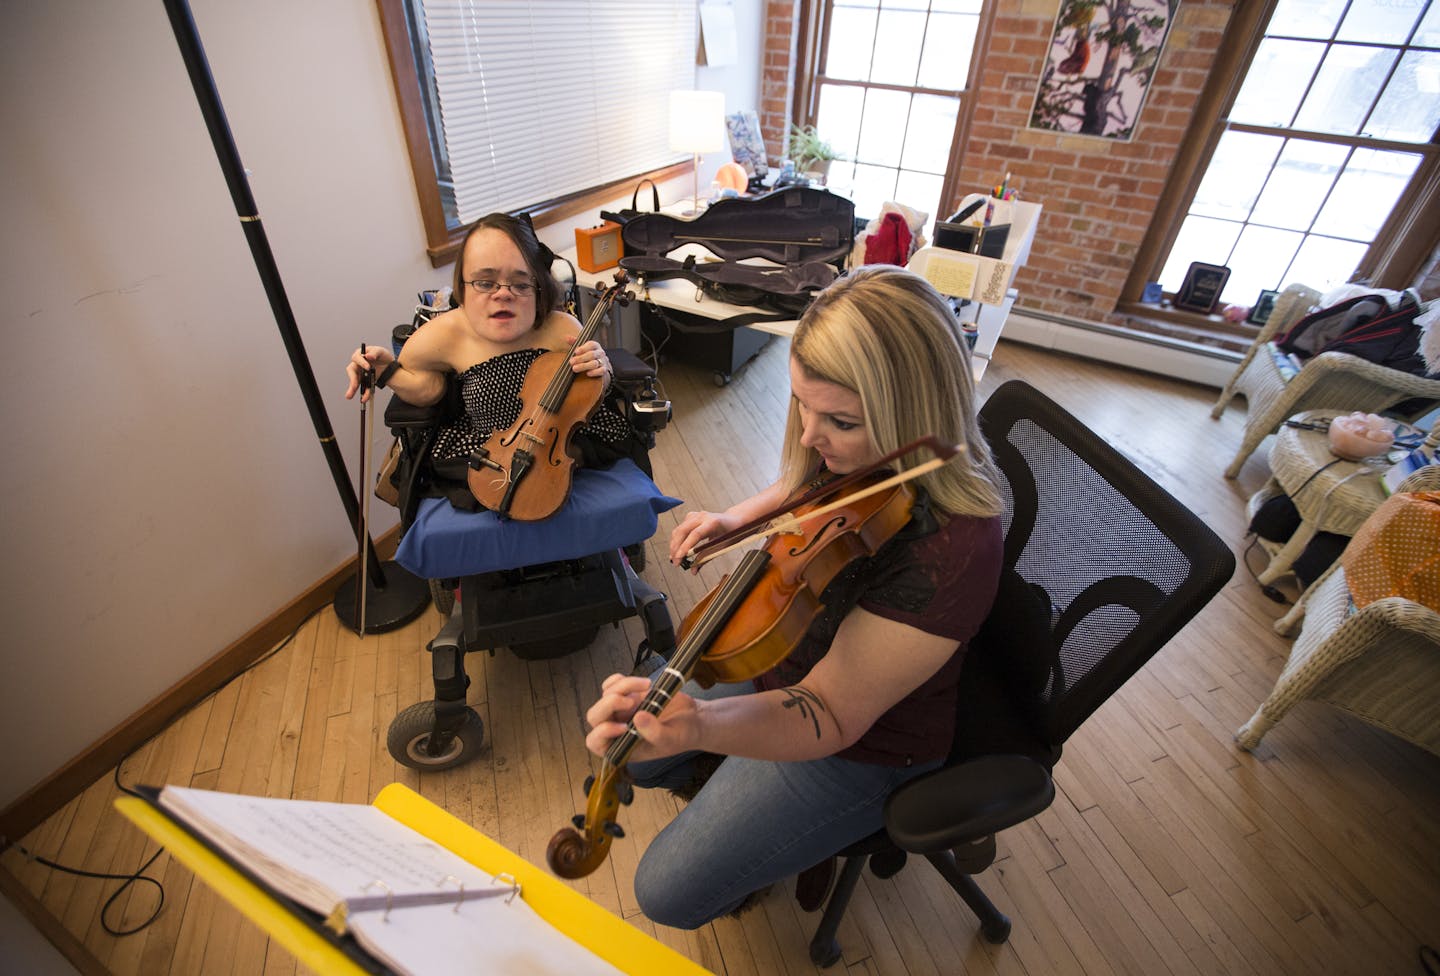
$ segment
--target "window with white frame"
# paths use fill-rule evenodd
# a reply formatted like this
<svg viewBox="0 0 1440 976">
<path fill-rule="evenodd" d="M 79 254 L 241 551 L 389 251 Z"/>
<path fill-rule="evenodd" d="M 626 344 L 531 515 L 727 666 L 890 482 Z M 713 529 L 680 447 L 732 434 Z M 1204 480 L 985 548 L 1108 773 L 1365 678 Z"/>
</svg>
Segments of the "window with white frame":
<svg viewBox="0 0 1440 976">
<path fill-rule="evenodd" d="M 822 0 L 811 7 L 820 24 L 815 72 L 809 88 L 806 120 L 813 119 L 817 132 L 844 157 L 831 164 L 826 184 L 853 197 L 858 216 L 876 217 L 885 201 L 897 201 L 943 219 L 936 211 L 943 199 L 957 123 L 963 109 L 983 0 Z"/>
</svg>

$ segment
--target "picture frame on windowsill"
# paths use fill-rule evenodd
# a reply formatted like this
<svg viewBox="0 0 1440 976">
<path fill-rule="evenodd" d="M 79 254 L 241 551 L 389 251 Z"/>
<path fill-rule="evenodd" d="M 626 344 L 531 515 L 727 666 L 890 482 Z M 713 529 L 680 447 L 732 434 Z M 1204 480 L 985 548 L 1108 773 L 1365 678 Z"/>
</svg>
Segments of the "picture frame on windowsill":
<svg viewBox="0 0 1440 976">
<path fill-rule="evenodd" d="M 1228 267 L 1198 262 L 1192 262 L 1174 299 L 1174 307 L 1207 315 L 1213 312 L 1231 272 Z"/>
<path fill-rule="evenodd" d="M 1249 324 L 1264 325 L 1272 314 L 1275 303 L 1280 293 L 1276 290 L 1264 289 L 1260 294 L 1246 319 Z"/>
</svg>

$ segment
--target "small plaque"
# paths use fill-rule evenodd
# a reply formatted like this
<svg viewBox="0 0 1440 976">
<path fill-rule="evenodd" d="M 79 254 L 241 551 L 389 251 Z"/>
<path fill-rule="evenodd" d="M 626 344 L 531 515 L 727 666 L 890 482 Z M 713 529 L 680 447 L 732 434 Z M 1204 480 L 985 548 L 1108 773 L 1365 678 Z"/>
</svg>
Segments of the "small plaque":
<svg viewBox="0 0 1440 976">
<path fill-rule="evenodd" d="M 1178 308 L 1208 314 L 1214 310 L 1231 272 L 1228 267 L 1207 264 L 1200 262 L 1192 262 L 1187 272 L 1181 287 L 1176 294 L 1174 305 Z"/>
</svg>

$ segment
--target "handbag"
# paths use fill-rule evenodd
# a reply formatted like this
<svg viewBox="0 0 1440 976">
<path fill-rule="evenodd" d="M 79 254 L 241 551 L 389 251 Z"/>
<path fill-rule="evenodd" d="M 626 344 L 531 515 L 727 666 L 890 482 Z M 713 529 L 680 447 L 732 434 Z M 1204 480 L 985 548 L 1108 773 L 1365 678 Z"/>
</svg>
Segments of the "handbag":
<svg viewBox="0 0 1440 976">
<path fill-rule="evenodd" d="M 376 498 L 398 508 L 399 504 L 399 489 L 394 480 L 401 460 L 402 450 L 400 439 L 396 437 L 392 442 L 378 469 L 374 494 Z"/>
<path fill-rule="evenodd" d="M 1361 526 L 1342 556 L 1342 565 L 1353 602 L 1358 609 L 1385 597 L 1398 596 L 1440 612 L 1440 492 L 1401 492 L 1390 496 Z"/>
</svg>

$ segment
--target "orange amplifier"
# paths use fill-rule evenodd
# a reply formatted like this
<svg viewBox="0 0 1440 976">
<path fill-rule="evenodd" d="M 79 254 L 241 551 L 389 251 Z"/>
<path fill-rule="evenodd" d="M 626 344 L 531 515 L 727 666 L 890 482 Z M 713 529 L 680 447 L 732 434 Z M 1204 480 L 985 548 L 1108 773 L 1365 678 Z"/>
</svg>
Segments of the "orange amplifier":
<svg viewBox="0 0 1440 976">
<path fill-rule="evenodd" d="M 623 253 L 620 225 L 609 220 L 589 228 L 576 228 L 575 233 L 577 252 L 577 262 L 581 270 L 593 273 L 616 267 Z"/>
</svg>

